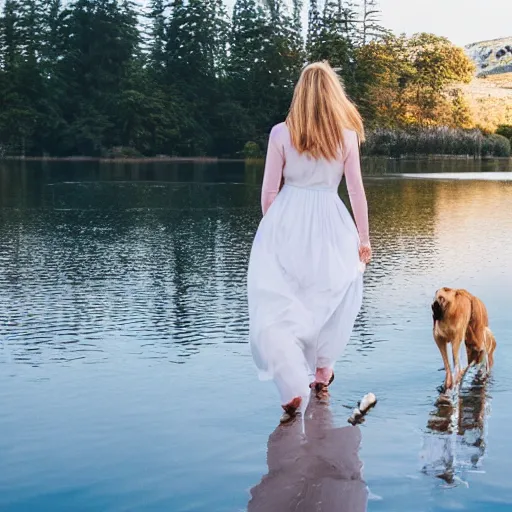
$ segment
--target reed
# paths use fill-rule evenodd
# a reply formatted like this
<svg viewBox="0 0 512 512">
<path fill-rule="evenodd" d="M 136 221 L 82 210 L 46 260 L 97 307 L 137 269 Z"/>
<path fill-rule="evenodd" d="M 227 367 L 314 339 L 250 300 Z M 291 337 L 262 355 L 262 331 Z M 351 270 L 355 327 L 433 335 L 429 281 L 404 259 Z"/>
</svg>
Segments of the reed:
<svg viewBox="0 0 512 512">
<path fill-rule="evenodd" d="M 407 156 L 442 155 L 450 155 L 465 156 L 477 158 L 496 157 L 511 157 L 511 143 L 509 139 L 499 134 L 484 134 L 479 129 L 467 130 L 444 127 L 433 127 L 431 128 L 416 128 L 408 130 L 376 129 L 368 133 L 367 140 L 362 148 L 363 154 L 370 156 L 382 156 L 396 158 Z"/>
</svg>

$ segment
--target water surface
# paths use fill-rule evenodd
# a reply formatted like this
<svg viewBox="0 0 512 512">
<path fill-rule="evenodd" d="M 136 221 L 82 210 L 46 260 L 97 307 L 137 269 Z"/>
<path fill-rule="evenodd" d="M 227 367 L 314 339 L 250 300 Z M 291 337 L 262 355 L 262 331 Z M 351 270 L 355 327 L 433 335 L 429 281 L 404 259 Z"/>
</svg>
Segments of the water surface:
<svg viewBox="0 0 512 512">
<path fill-rule="evenodd" d="M 438 174 L 460 171 L 507 171 L 508 161 L 461 161 L 382 163 L 371 161 L 367 183 L 375 261 L 367 270 L 365 300 L 351 343 L 338 365 L 329 408 L 314 408 L 304 423 L 310 439 L 305 445 L 298 429 L 275 430 L 280 413 L 277 395 L 271 384 L 258 382 L 247 345 L 248 323 L 245 292 L 245 275 L 252 238 L 259 221 L 260 165 L 172 163 L 128 164 L 10 162 L 0 164 L 0 511 L 200 511 L 281 510 L 279 489 L 293 485 L 309 499 L 321 483 L 324 510 L 343 510 L 350 501 L 352 511 L 509 511 L 512 507 L 510 422 L 512 391 L 510 335 L 511 329 L 512 247 L 507 238 L 512 231 L 512 183 L 489 173 L 485 180 Z M 469 374 L 453 407 L 437 408 L 435 404 L 443 377 L 441 358 L 432 339 L 430 305 L 434 291 L 442 285 L 468 288 L 486 302 L 498 344 L 492 380 L 484 384 Z M 353 430 L 346 421 L 358 399 L 371 390 L 380 400 L 363 425 Z"/>
</svg>

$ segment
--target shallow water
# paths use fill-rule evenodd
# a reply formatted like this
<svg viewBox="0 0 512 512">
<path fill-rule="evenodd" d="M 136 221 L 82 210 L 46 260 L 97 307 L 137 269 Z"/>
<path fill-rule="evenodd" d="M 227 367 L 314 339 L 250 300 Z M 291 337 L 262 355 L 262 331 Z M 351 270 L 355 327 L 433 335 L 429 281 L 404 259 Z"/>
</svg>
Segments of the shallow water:
<svg viewBox="0 0 512 512">
<path fill-rule="evenodd" d="M 237 164 L 105 164 L 67 163 L 0 163 L 0 511 L 242 511 L 311 510 L 314 502 L 319 510 L 420 511 L 509 511 L 512 507 L 510 422 L 512 390 L 510 335 L 512 324 L 512 243 L 512 183 L 500 180 L 462 180 L 437 173 L 458 171 L 464 163 L 412 162 L 386 169 L 393 177 L 373 168 L 367 184 L 375 260 L 367 270 L 364 305 L 348 350 L 337 366 L 329 409 L 314 404 L 304 422 L 306 438 L 301 433 L 302 423 L 275 432 L 280 411 L 273 385 L 258 382 L 248 349 L 245 274 L 252 237 L 259 221 L 260 167 Z M 434 291 L 441 286 L 466 287 L 486 302 L 498 344 L 492 380 L 483 384 L 468 374 L 454 407 L 436 408 L 437 389 L 443 379 L 441 358 L 432 339 L 430 305 Z M 346 427 L 351 410 L 366 391 L 373 391 L 380 401 L 360 428 Z M 435 174 L 418 179 L 395 176 L 397 172 Z M 505 171 L 505 163 L 498 161 L 487 170 Z"/>
</svg>

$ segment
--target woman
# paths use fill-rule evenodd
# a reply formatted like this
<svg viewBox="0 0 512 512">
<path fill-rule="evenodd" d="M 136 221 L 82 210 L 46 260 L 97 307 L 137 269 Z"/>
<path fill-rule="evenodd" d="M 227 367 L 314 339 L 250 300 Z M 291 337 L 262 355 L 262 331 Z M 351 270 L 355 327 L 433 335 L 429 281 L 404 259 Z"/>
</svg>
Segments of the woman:
<svg viewBox="0 0 512 512">
<path fill-rule="evenodd" d="M 248 289 L 251 349 L 262 380 L 273 379 L 279 391 L 284 412 L 282 423 L 291 420 L 300 408 L 305 408 L 311 386 L 322 396 L 334 377 L 333 366 L 347 344 L 362 301 L 362 275 L 371 258 L 366 198 L 361 177 L 358 142 L 365 140 L 361 116 L 347 97 L 336 74 L 327 63 L 314 63 L 304 69 L 296 87 L 287 121 L 276 126 L 271 130 L 262 188 L 262 203 L 263 217 L 253 243 L 248 272 Z M 343 174 L 346 180 L 357 228 L 337 193 Z"/>
</svg>

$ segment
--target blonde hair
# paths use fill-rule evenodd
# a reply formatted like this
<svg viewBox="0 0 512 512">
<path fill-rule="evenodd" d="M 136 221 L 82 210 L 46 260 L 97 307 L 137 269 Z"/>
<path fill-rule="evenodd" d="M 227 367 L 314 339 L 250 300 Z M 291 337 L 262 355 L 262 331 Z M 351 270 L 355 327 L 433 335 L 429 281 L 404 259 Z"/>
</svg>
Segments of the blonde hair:
<svg viewBox="0 0 512 512">
<path fill-rule="evenodd" d="M 289 113 L 286 121 L 291 137 L 292 144 L 299 153 L 307 153 L 314 158 L 324 158 L 328 160 L 334 160 L 339 157 L 339 153 L 344 144 L 343 133 L 344 128 L 356 131 L 360 142 L 365 140 L 363 121 L 357 109 L 347 96 L 338 76 L 327 62 L 318 62 L 310 64 L 304 68 L 295 89 Z"/>
</svg>

